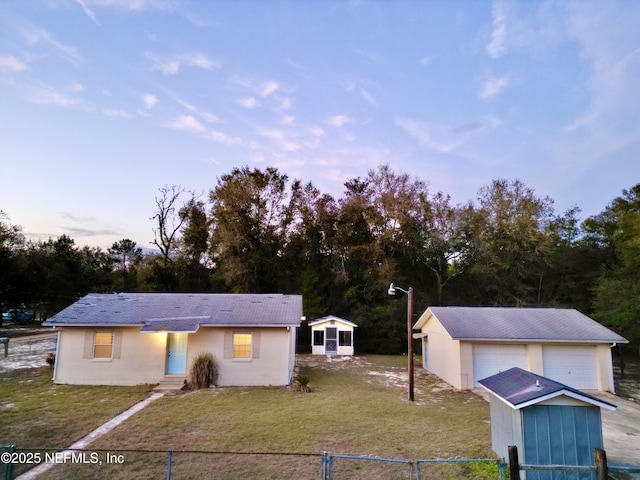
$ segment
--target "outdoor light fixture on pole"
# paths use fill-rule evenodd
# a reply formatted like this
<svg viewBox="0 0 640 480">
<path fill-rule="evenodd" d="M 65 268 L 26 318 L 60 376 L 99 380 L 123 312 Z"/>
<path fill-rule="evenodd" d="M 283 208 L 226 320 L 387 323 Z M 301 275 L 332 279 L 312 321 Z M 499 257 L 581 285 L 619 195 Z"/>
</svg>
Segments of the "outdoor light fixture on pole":
<svg viewBox="0 0 640 480">
<path fill-rule="evenodd" d="M 407 291 L 391 283 L 388 292 L 389 296 L 395 296 L 396 290 L 399 290 L 407 295 L 407 313 L 408 355 L 408 363 L 409 387 L 408 397 L 410 401 L 414 401 L 414 370 L 413 347 L 413 328 L 412 324 L 413 308 L 413 289 L 411 286 Z"/>
</svg>

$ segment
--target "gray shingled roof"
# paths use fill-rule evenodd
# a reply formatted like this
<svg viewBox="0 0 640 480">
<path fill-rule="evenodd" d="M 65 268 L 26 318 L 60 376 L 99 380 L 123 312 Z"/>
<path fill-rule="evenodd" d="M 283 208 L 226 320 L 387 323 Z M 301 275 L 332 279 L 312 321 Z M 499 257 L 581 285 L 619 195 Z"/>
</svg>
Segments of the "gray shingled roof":
<svg viewBox="0 0 640 480">
<path fill-rule="evenodd" d="M 416 324 L 416 328 L 420 328 L 427 318 L 429 311 L 437 318 L 452 338 L 456 340 L 490 340 L 505 341 L 514 340 L 560 342 L 619 343 L 628 343 L 627 340 L 589 317 L 574 309 L 532 308 L 468 307 L 430 307 Z"/>
<path fill-rule="evenodd" d="M 515 367 L 478 381 L 486 389 L 516 409 L 522 408 L 556 396 L 565 395 L 582 400 L 589 403 L 615 410 L 616 406 L 607 402 L 563 384 L 542 376 Z"/>
<path fill-rule="evenodd" d="M 300 326 L 302 312 L 302 297 L 298 295 L 266 294 L 231 294 L 125 293 L 123 294 L 89 294 L 52 317 L 42 325 L 51 326 L 144 326 L 143 331 L 196 331 L 199 326 Z"/>
</svg>

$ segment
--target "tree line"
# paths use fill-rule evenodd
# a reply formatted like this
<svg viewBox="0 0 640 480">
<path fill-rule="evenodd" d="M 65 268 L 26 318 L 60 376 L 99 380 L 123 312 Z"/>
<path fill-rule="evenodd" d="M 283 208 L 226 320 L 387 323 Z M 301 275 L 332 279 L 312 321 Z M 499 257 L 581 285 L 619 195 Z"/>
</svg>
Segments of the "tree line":
<svg viewBox="0 0 640 480">
<path fill-rule="evenodd" d="M 236 168 L 219 178 L 206 199 L 176 185 L 161 187 L 155 199 L 153 242 L 159 253 L 145 255 L 131 239 L 122 239 L 106 251 L 96 247 L 78 247 L 69 236 L 31 243 L 4 213 L 0 217 L 0 301 L 4 309 L 20 307 L 35 308 L 46 318 L 88 292 L 136 291 L 145 292 L 177 292 L 294 293 L 303 295 L 305 316 L 310 320 L 331 313 L 358 323 L 357 347 L 363 352 L 398 353 L 406 349 L 405 300 L 387 298 L 386 291 L 391 282 L 404 288 L 413 287 L 416 315 L 430 305 L 571 307 L 590 315 L 636 343 L 640 342 L 640 184 L 625 190 L 598 214 L 581 221 L 578 205 L 562 213 L 555 213 L 552 198 L 541 197 L 519 180 L 496 179 L 480 189 L 475 198 L 455 206 L 447 193 L 431 191 L 425 181 L 383 165 L 369 171 L 367 176 L 349 179 L 340 199 L 319 191 L 312 183 L 293 180 L 277 169 Z M 308 333 L 304 327 L 301 331 L 303 344 Z"/>
</svg>

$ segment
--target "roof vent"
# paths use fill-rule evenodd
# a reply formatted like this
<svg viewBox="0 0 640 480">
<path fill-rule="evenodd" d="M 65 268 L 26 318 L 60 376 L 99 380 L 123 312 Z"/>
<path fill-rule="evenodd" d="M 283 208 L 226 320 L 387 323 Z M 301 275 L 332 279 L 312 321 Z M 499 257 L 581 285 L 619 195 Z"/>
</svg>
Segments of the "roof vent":
<svg viewBox="0 0 640 480">
<path fill-rule="evenodd" d="M 536 388 L 542 388 L 540 384 L 539 380 L 536 380 Z"/>
</svg>

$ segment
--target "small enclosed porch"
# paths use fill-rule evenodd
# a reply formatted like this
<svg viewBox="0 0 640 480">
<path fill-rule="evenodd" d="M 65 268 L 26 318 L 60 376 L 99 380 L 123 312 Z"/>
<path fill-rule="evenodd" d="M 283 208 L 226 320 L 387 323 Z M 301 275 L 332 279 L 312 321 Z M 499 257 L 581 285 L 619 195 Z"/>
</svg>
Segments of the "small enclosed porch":
<svg viewBox="0 0 640 480">
<path fill-rule="evenodd" d="M 354 355 L 355 351 L 354 340 L 354 329 L 358 326 L 354 323 L 336 316 L 330 315 L 309 322 L 312 332 L 311 331 L 312 354 L 317 355 Z"/>
</svg>

